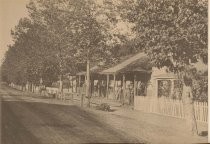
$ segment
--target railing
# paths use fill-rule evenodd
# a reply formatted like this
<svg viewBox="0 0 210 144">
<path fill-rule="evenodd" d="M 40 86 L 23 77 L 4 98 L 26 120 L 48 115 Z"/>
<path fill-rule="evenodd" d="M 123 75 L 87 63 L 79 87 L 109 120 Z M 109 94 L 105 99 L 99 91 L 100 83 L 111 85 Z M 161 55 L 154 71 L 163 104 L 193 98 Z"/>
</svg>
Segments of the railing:
<svg viewBox="0 0 210 144">
<path fill-rule="evenodd" d="M 170 116 L 178 118 L 183 118 L 185 117 L 184 110 L 184 106 L 182 101 L 180 100 L 176 100 L 164 98 L 156 98 L 140 96 L 135 96 L 134 105 L 134 109 L 139 110 L 141 110 L 145 112 L 153 113 Z M 207 124 L 208 110 L 208 106 L 207 102 L 194 102 L 195 116 L 197 121 L 204 122 L 206 122 Z"/>
</svg>

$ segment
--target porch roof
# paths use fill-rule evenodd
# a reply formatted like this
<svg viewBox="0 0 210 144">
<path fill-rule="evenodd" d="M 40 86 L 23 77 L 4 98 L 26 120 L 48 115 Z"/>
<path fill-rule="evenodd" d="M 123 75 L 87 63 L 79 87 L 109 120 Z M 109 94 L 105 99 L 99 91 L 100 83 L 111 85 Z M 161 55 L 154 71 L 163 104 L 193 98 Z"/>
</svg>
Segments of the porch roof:
<svg viewBox="0 0 210 144">
<path fill-rule="evenodd" d="M 141 52 L 142 53 L 139 53 L 118 64 L 112 67 L 107 69 L 100 72 L 100 74 L 113 74 L 124 71 L 124 72 L 133 71 L 148 71 L 142 68 L 136 67 L 134 67 L 130 66 L 134 64 L 135 66 L 135 63 L 140 62 L 138 61 L 147 57 L 147 55 L 146 54 Z"/>
</svg>

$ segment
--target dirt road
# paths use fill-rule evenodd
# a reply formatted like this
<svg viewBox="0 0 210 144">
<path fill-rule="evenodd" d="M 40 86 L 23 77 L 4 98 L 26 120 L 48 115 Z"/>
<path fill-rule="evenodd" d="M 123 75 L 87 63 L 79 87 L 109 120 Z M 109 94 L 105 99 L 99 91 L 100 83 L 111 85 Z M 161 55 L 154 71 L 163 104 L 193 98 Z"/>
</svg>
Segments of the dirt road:
<svg viewBox="0 0 210 144">
<path fill-rule="evenodd" d="M 2 121 L 2 144 L 56 144 L 79 143 L 95 143 L 102 142 L 106 143 L 111 142 L 119 143 L 126 142 L 142 142 L 138 140 L 119 130 L 117 130 L 104 123 L 98 116 L 83 110 L 79 107 L 71 104 L 67 105 L 61 105 L 49 103 L 42 102 L 36 99 L 30 98 L 25 97 L 19 93 L 15 93 L 5 88 L 1 88 L 0 93 L 1 97 Z"/>
</svg>

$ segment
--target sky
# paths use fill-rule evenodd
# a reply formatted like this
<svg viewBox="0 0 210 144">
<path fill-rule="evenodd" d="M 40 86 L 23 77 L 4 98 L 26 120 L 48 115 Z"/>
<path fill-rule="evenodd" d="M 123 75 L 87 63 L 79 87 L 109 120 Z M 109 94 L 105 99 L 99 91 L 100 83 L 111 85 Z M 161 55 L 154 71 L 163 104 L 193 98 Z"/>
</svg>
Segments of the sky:
<svg viewBox="0 0 210 144">
<path fill-rule="evenodd" d="M 17 25 L 20 18 L 25 17 L 28 15 L 26 7 L 26 4 L 30 1 L 28 0 L 0 0 L 0 65 L 2 62 L 3 57 L 4 59 L 4 55 L 7 50 L 7 45 L 12 44 L 12 39 L 10 33 L 11 29 L 12 29 Z"/>
</svg>

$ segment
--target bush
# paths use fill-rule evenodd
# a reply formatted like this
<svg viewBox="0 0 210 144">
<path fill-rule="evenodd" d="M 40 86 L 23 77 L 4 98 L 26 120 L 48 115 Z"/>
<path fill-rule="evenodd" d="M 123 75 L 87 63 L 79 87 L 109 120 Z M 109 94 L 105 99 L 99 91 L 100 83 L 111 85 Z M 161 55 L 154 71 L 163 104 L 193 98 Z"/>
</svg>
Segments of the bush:
<svg viewBox="0 0 210 144">
<path fill-rule="evenodd" d="M 207 76 L 205 77 L 199 77 L 199 79 L 193 80 L 193 87 L 192 85 L 193 90 L 193 94 L 194 100 L 202 102 L 207 102 L 208 100 L 208 78 Z"/>
<path fill-rule="evenodd" d="M 98 106 L 97 107 L 98 110 L 107 111 L 111 111 L 111 109 L 110 105 L 106 103 L 103 103 Z"/>
</svg>

